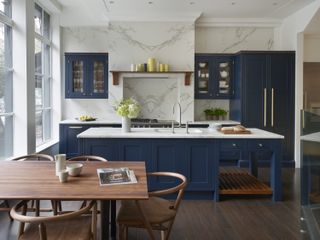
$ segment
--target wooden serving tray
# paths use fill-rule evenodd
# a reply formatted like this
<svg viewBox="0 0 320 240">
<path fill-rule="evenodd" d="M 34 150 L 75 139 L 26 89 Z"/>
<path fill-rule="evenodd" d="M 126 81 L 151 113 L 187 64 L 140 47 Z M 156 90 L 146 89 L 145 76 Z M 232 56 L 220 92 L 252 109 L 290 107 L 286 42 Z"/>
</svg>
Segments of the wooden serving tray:
<svg viewBox="0 0 320 240">
<path fill-rule="evenodd" d="M 240 131 L 226 130 L 218 130 L 224 134 L 251 134 L 251 131 L 249 130 Z"/>
</svg>

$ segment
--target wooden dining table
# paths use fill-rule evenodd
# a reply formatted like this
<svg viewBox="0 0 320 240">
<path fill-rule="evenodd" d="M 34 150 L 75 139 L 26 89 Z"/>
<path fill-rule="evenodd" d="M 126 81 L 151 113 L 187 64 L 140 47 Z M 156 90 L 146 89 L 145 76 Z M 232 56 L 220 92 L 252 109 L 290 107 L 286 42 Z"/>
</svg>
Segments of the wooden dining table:
<svg viewBox="0 0 320 240">
<path fill-rule="evenodd" d="M 0 161 L 0 199 L 7 200 L 11 199 L 16 200 L 28 200 L 32 199 L 39 200 L 101 200 L 101 239 L 109 239 L 109 214 L 111 214 L 111 237 L 116 238 L 116 227 L 115 200 L 144 200 L 148 199 L 148 193 L 145 162 L 112 161 L 106 162 L 83 162 L 84 166 L 80 175 L 76 177 L 69 176 L 68 181 L 64 183 L 60 183 L 59 179 L 55 174 L 55 162 L 27 161 L 22 162 L 12 161 Z M 127 167 L 134 172 L 138 183 L 107 186 L 100 186 L 97 171 L 98 168 L 118 168 L 121 167 Z M 110 203 L 112 212 L 110 212 Z"/>
</svg>

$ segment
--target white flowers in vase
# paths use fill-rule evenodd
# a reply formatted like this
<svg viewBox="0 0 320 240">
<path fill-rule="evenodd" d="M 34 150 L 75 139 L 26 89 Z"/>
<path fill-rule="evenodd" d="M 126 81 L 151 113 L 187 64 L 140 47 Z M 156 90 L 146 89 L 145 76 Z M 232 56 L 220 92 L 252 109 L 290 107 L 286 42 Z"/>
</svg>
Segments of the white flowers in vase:
<svg viewBox="0 0 320 240">
<path fill-rule="evenodd" d="M 133 98 L 132 97 L 127 99 L 123 99 L 118 103 L 117 103 L 115 107 L 116 113 L 122 117 L 135 118 L 139 115 L 141 108 L 140 104 Z"/>
</svg>

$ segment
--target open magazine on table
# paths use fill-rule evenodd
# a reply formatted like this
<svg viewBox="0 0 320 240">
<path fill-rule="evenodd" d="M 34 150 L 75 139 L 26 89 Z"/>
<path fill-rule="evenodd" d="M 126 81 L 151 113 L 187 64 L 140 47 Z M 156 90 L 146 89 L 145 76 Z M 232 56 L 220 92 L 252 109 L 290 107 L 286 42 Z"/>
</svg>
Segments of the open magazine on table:
<svg viewBox="0 0 320 240">
<path fill-rule="evenodd" d="M 134 171 L 125 167 L 123 168 L 103 168 L 97 169 L 97 173 L 99 178 L 99 182 L 101 186 L 115 185 L 124 184 L 128 184 L 137 183 L 137 180 L 135 176 Z"/>
</svg>

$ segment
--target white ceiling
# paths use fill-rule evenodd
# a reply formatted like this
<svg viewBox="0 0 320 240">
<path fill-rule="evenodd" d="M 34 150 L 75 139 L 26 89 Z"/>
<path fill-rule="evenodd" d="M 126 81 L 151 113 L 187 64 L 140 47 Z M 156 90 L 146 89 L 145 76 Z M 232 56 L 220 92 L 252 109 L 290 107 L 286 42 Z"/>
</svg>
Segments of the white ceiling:
<svg viewBox="0 0 320 240">
<path fill-rule="evenodd" d="M 173 21 L 196 20 L 200 15 L 202 19 L 274 19 L 281 20 L 315 0 L 89 0 L 58 0 L 63 7 L 61 22 L 62 25 L 99 25 L 104 24 L 110 21 L 153 21 L 162 20 Z"/>
</svg>

